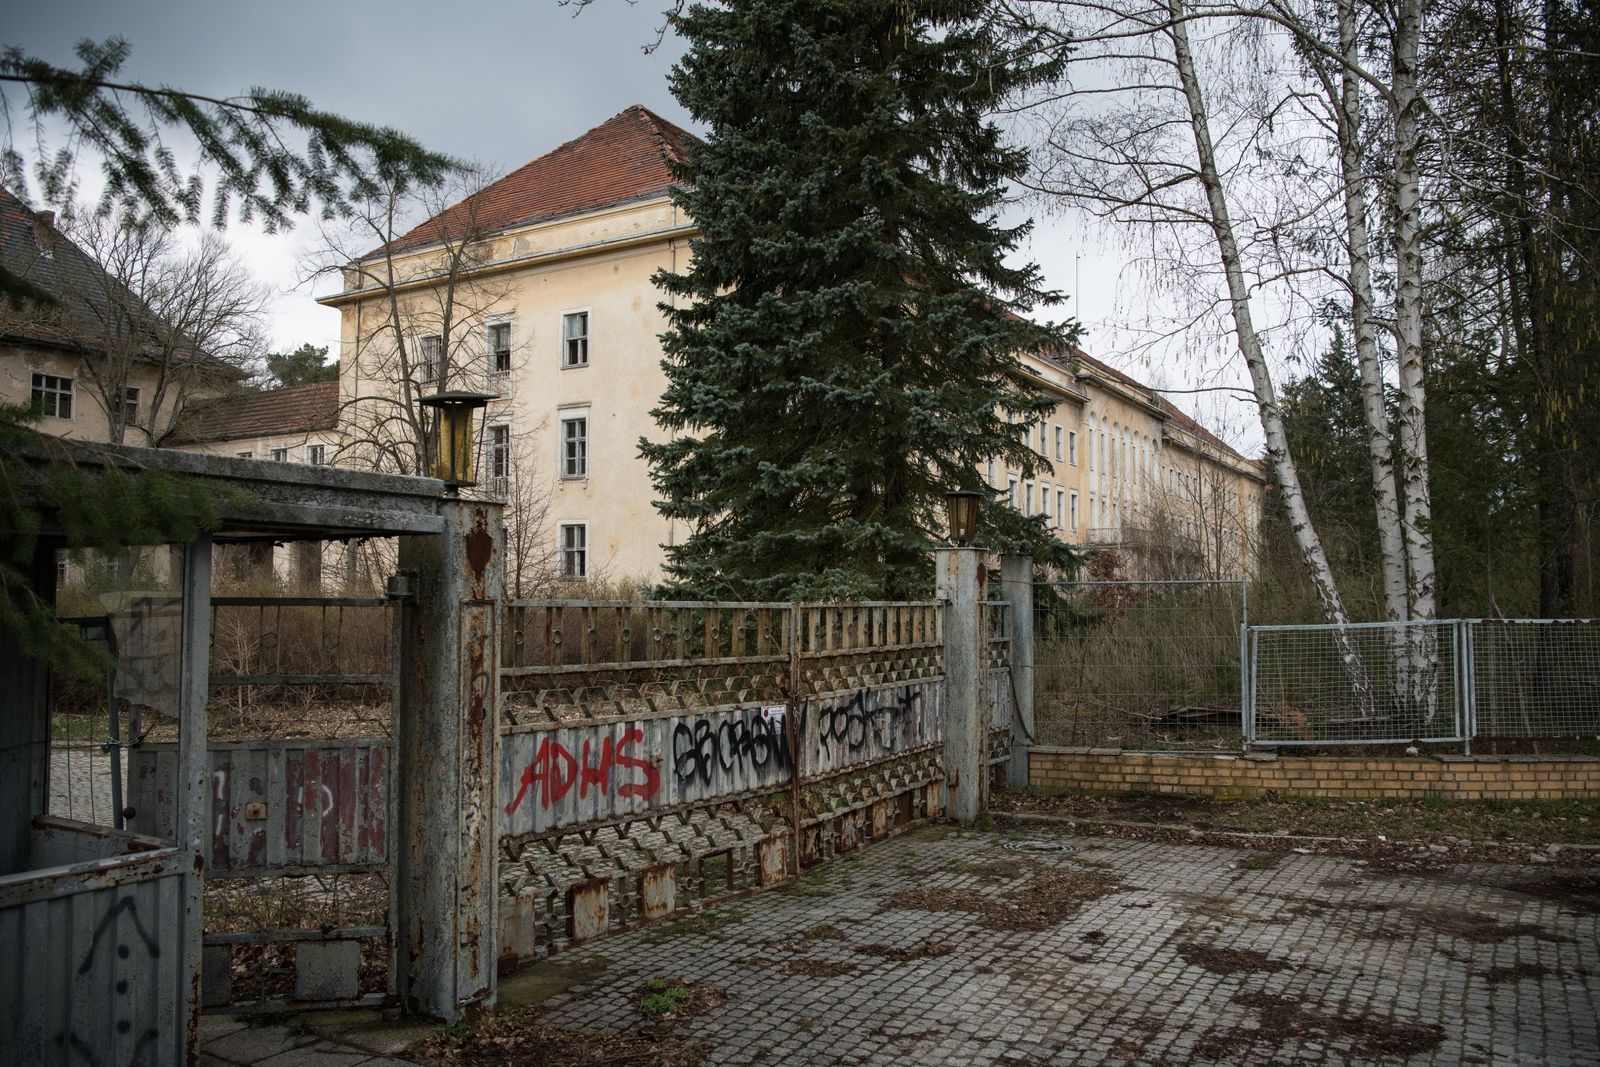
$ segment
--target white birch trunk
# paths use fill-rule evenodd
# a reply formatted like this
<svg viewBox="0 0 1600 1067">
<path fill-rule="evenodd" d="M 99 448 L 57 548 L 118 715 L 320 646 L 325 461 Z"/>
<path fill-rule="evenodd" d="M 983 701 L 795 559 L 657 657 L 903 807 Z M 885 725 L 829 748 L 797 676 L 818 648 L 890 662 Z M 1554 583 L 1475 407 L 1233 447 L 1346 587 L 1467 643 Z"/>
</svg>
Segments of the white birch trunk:
<svg viewBox="0 0 1600 1067">
<path fill-rule="evenodd" d="M 1405 506 L 1403 531 L 1407 558 L 1409 617 L 1418 620 L 1432 620 L 1436 614 L 1434 554 L 1431 530 L 1431 507 L 1425 413 L 1425 368 L 1423 348 L 1423 261 L 1420 194 L 1421 109 L 1417 69 L 1422 17 L 1422 0 L 1398 0 L 1392 54 L 1394 126 L 1393 209 L 1395 222 L 1396 340 L 1399 365 L 1399 406 L 1400 484 Z M 1410 695 L 1429 724 L 1437 712 L 1437 645 L 1430 627 L 1412 629 Z"/>
<path fill-rule="evenodd" d="M 1254 326 L 1241 259 L 1215 157 L 1204 100 L 1190 48 L 1182 0 L 1168 0 L 1172 19 L 1169 28 L 1182 90 L 1188 106 L 1200 174 L 1227 283 L 1230 304 L 1239 350 L 1247 365 L 1257 402 L 1270 464 L 1277 479 L 1296 542 L 1307 565 L 1324 615 L 1332 623 L 1343 625 L 1349 621 L 1323 547 L 1309 514 L 1290 450 L 1272 378 Z"/>
<path fill-rule="evenodd" d="M 1311 519 L 1290 450 L 1269 367 L 1256 332 L 1239 252 L 1209 130 L 1208 115 L 1188 38 L 1182 0 L 1168 0 L 1171 19 L 1168 29 L 1196 149 L 1197 163 L 1225 275 L 1238 345 L 1250 375 L 1266 442 L 1268 459 L 1280 488 L 1293 534 L 1309 572 L 1326 620 L 1341 628 L 1334 632 L 1337 650 L 1362 714 L 1373 713 L 1372 689 L 1367 670 L 1350 632 L 1343 628 L 1349 621 L 1325 551 Z"/>
<path fill-rule="evenodd" d="M 1373 318 L 1374 301 L 1371 279 L 1371 246 L 1367 224 L 1368 206 L 1360 150 L 1362 127 L 1361 83 L 1354 69 L 1359 61 L 1353 0 L 1339 0 L 1340 49 L 1345 63 L 1340 89 L 1339 135 L 1354 339 L 1361 388 L 1380 553 L 1385 616 L 1389 622 L 1401 622 L 1409 615 L 1405 549 L 1387 410 L 1384 401 L 1383 380 Z"/>
</svg>

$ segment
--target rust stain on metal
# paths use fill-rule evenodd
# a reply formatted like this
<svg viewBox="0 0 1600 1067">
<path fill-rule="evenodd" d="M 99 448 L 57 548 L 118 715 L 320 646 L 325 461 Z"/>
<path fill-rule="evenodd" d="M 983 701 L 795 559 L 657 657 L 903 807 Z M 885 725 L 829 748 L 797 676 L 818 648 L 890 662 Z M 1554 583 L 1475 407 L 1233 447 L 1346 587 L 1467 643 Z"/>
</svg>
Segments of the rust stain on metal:
<svg viewBox="0 0 1600 1067">
<path fill-rule="evenodd" d="M 568 936 L 575 941 L 587 940 L 606 934 L 609 923 L 609 882 L 603 878 L 573 885 L 567 892 Z"/>
<path fill-rule="evenodd" d="M 883 837 L 888 833 L 890 826 L 890 803 L 886 800 L 882 800 L 873 804 L 871 809 L 870 830 L 870 836 L 874 838 Z"/>
<path fill-rule="evenodd" d="M 643 918 L 648 921 L 663 918 L 675 911 L 675 865 L 667 864 L 646 871 L 642 874 L 640 884 L 640 899 Z"/>
<path fill-rule="evenodd" d="M 787 835 L 779 834 L 762 840 L 757 845 L 758 873 L 759 884 L 764 887 L 776 884 L 785 880 L 787 872 Z"/>
<path fill-rule="evenodd" d="M 474 508 L 472 514 L 472 528 L 465 540 L 466 556 L 473 583 L 473 595 L 475 599 L 485 599 L 487 570 L 493 557 L 494 547 L 493 538 L 488 529 L 488 519 L 486 509 Z"/>
</svg>

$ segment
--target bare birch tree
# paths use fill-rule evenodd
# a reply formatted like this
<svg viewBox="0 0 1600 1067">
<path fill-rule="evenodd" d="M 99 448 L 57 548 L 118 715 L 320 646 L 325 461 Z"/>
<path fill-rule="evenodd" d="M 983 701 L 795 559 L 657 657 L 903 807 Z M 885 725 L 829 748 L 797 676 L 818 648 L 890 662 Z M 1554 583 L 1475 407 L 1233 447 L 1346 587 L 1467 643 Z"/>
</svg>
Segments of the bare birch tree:
<svg viewBox="0 0 1600 1067">
<path fill-rule="evenodd" d="M 1326 5 L 1275 0 L 1250 5 L 1168 0 L 1136 8 L 1098 3 L 1030 4 L 1012 11 L 1025 20 L 1044 16 L 1058 27 L 1059 41 L 1099 66 L 1097 72 L 1049 101 L 1040 190 L 1087 204 L 1101 219 L 1145 225 L 1176 276 L 1199 283 L 1202 306 L 1214 279 L 1257 400 L 1268 456 L 1292 529 L 1328 621 L 1348 621 L 1330 566 L 1310 520 L 1279 410 L 1272 374 L 1297 356 L 1292 343 L 1272 352 L 1269 334 L 1293 342 L 1292 318 L 1313 319 L 1331 300 L 1348 308 L 1362 381 L 1373 497 L 1382 557 L 1385 616 L 1394 621 L 1432 618 L 1436 604 L 1426 438 L 1426 368 L 1423 325 L 1426 245 L 1421 223 L 1428 109 L 1417 80 L 1422 11 L 1418 0 L 1371 4 L 1340 0 L 1331 20 Z M 1394 292 L 1391 314 L 1384 316 L 1374 289 L 1373 189 L 1378 191 Z M 1385 400 L 1384 348 L 1394 351 L 1399 407 L 1392 430 Z M 1213 268 L 1192 236 L 1208 230 Z M 1366 121 L 1368 98 L 1380 107 L 1381 130 Z M 1208 63 L 1197 58 L 1196 33 L 1212 55 Z M 1263 332 L 1262 310 L 1278 319 Z M 1217 130 L 1229 146 L 1219 151 Z"/>
</svg>

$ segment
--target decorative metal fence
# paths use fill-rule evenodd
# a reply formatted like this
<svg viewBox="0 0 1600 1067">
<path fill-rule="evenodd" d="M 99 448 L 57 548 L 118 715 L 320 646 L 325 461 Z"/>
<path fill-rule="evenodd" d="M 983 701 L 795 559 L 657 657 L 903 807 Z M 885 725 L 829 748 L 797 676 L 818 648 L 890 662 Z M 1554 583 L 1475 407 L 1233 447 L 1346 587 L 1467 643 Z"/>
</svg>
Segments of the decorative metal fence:
<svg viewBox="0 0 1600 1067">
<path fill-rule="evenodd" d="M 1372 745 L 1410 743 L 1469 743 L 1474 740 L 1600 739 L 1600 622 L 1593 620 L 1444 620 L 1397 623 L 1250 627 L 1249 634 L 1250 696 L 1245 733 L 1250 743 L 1268 745 Z"/>
<path fill-rule="evenodd" d="M 939 602 L 819 604 L 586 601 L 512 601 L 504 629 L 500 765 L 500 949 L 503 959 L 525 958 L 783 880 L 798 869 L 942 810 L 943 608 Z M 995 637 L 989 655 L 993 688 L 1009 687 L 1006 637 Z M 1009 729 L 1009 701 L 987 720 L 991 730 Z"/>
<path fill-rule="evenodd" d="M 1244 581 L 1098 581 L 1042 584 L 1035 587 L 1035 728 L 1039 744 L 1132 750 L 1236 750 L 1242 745 L 1242 635 L 1249 620 L 1248 590 Z"/>
</svg>

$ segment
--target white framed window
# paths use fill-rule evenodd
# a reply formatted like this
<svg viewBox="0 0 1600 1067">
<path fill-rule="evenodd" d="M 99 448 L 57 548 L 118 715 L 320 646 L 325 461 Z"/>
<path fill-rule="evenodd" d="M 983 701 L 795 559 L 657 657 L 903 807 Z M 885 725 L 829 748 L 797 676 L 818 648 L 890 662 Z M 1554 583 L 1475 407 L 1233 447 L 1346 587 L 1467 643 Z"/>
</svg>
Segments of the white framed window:
<svg viewBox="0 0 1600 1067">
<path fill-rule="evenodd" d="M 1011 508 L 1016 509 L 1018 505 L 1017 494 L 1018 479 L 1013 476 L 1008 476 L 1008 487 L 1007 500 L 1008 504 Z"/>
<path fill-rule="evenodd" d="M 1040 514 L 1048 517 L 1050 512 L 1051 487 L 1047 484 L 1040 485 Z"/>
<path fill-rule="evenodd" d="M 309 465 L 321 466 L 327 464 L 326 453 L 326 446 L 321 444 L 307 446 L 306 461 Z"/>
<path fill-rule="evenodd" d="M 121 410 L 121 420 L 124 426 L 137 424 L 141 390 L 137 387 L 127 387 L 124 391 L 124 395 Z"/>
<path fill-rule="evenodd" d="M 1041 419 L 1038 425 L 1038 444 L 1037 446 L 1039 454 L 1044 457 L 1048 457 L 1047 443 L 1048 425 L 1046 420 Z"/>
<path fill-rule="evenodd" d="M 1078 530 L 1080 522 L 1079 517 L 1079 495 L 1077 491 L 1070 492 L 1069 509 L 1069 515 L 1070 529 L 1074 531 Z"/>
<path fill-rule="evenodd" d="M 1068 431 L 1067 444 L 1067 460 L 1070 465 L 1074 466 L 1078 466 L 1078 435 L 1076 431 Z"/>
<path fill-rule="evenodd" d="M 236 458 L 247 459 L 252 459 L 254 454 L 253 451 L 241 451 L 236 453 Z"/>
<path fill-rule="evenodd" d="M 1058 488 L 1055 492 L 1055 525 L 1058 530 L 1064 527 L 1065 493 L 1063 489 Z"/>
<path fill-rule="evenodd" d="M 587 524 L 579 522 L 558 524 L 558 545 L 561 577 L 567 579 L 580 579 L 586 577 L 587 569 Z"/>
<path fill-rule="evenodd" d="M 1064 459 L 1064 450 L 1063 446 L 1064 438 L 1064 429 L 1059 425 L 1054 426 L 1054 457 L 1058 462 Z"/>
<path fill-rule="evenodd" d="M 1033 511 L 1033 481 L 1028 481 L 1023 483 L 1023 514 L 1032 516 Z"/>
<path fill-rule="evenodd" d="M 590 312 L 586 309 L 566 312 L 562 314 L 562 368 L 569 368 L 587 366 L 589 362 L 589 346 Z"/>
<path fill-rule="evenodd" d="M 511 430 L 509 425 L 499 424 L 489 426 L 490 456 L 490 473 L 492 478 L 498 481 L 509 478 L 511 463 Z"/>
<path fill-rule="evenodd" d="M 502 321 L 489 323 L 486 328 L 487 362 L 489 373 L 492 377 L 501 377 L 508 376 L 511 370 L 512 328 L 510 321 Z"/>
<path fill-rule="evenodd" d="M 73 419 L 74 383 L 72 378 L 36 373 L 32 377 L 31 400 L 34 412 L 41 416 L 69 420 Z"/>
<path fill-rule="evenodd" d="M 270 460 L 276 462 L 289 462 L 289 448 L 274 448 L 270 449 L 269 454 Z"/>
<path fill-rule="evenodd" d="M 587 458 L 587 412 L 562 416 L 560 420 L 560 476 L 565 479 L 580 479 L 588 477 Z"/>
<path fill-rule="evenodd" d="M 987 467 L 987 484 L 992 488 L 998 488 L 998 472 L 997 461 L 992 457 L 988 460 Z"/>
<path fill-rule="evenodd" d="M 443 355 L 443 338 L 437 334 L 427 334 L 420 337 L 418 343 L 419 365 L 417 369 L 420 381 L 429 382 L 437 380 L 441 371 Z"/>
</svg>

